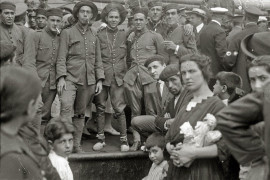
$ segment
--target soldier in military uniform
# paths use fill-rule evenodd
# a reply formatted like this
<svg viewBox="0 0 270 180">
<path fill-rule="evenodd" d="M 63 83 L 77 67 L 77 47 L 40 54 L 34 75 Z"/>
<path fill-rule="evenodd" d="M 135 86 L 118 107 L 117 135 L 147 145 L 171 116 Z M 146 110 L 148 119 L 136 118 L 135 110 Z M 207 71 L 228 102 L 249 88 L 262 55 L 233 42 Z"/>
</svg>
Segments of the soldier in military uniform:
<svg viewBox="0 0 270 180">
<path fill-rule="evenodd" d="M 17 26 L 14 22 L 15 17 L 16 5 L 10 2 L 5 1 L 1 3 L 0 4 L 0 8 L 1 12 L 0 19 L 0 40 L 3 41 L 11 42 L 15 47 L 16 45 L 16 58 L 15 60 L 18 65 L 22 65 L 22 61 L 24 50 L 24 45 L 25 39 L 27 35 L 22 31 L 20 27 Z"/>
<path fill-rule="evenodd" d="M 36 19 L 37 29 L 39 30 L 45 28 L 45 27 L 47 24 L 47 17 L 46 10 L 44 9 L 37 9 L 36 12 Z"/>
<path fill-rule="evenodd" d="M 75 127 L 74 142 L 74 152 L 82 152 L 80 145 L 83 128 L 84 126 L 86 106 L 91 103 L 95 95 L 99 94 L 102 90 L 102 82 L 104 79 L 104 74 L 101 56 L 100 45 L 99 40 L 95 34 L 93 29 L 89 25 L 90 21 L 95 19 L 98 13 L 98 9 L 94 3 L 86 1 L 82 2 L 78 2 L 73 9 L 73 15 L 78 21 L 75 25 L 68 29 L 63 30 L 60 36 L 60 43 L 59 52 L 56 64 L 56 78 L 58 82 L 57 88 L 61 105 L 60 115 L 67 119 L 72 118 Z"/>
<path fill-rule="evenodd" d="M 61 9 L 53 8 L 47 11 L 47 15 L 46 20 L 48 17 L 47 27 L 44 29 L 30 34 L 27 39 L 25 46 L 25 51 L 24 62 L 23 66 L 34 73 L 38 75 L 41 80 L 42 84 L 42 99 L 43 103 L 42 112 L 42 119 L 45 124 L 51 119 L 51 107 L 57 93 L 56 86 L 56 61 L 58 53 L 59 45 L 60 38 L 58 32 L 60 28 L 63 14 Z"/>
<path fill-rule="evenodd" d="M 228 49 L 226 53 L 226 58 L 225 56 L 224 62 L 228 68 L 227 70 L 231 70 L 241 76 L 241 77 L 243 81 L 243 89 L 247 92 L 251 91 L 250 87 L 247 74 L 247 69 L 248 65 L 247 63 L 246 56 L 241 52 L 240 48 L 240 44 L 242 39 L 247 36 L 255 33 L 260 31 L 259 30 L 257 24 L 258 19 L 261 14 L 262 14 L 262 11 L 256 7 L 252 6 L 249 7 L 245 9 L 244 24 L 244 29 L 240 32 L 234 35 L 231 42 L 229 42 Z"/>
<path fill-rule="evenodd" d="M 166 32 L 164 44 L 166 50 L 169 55 L 169 64 L 177 64 L 181 56 L 191 53 L 193 53 L 197 52 L 195 36 L 193 32 L 191 34 L 187 35 L 184 34 L 184 29 L 183 25 L 178 25 L 178 21 L 179 15 L 178 16 L 179 10 L 177 9 L 179 9 L 177 4 L 169 4 L 164 7 L 164 11 L 165 17 L 168 27 Z"/>
<path fill-rule="evenodd" d="M 105 110 L 106 102 L 109 95 L 110 97 L 112 106 L 114 110 L 114 115 L 118 121 L 120 131 L 121 151 L 129 151 L 129 146 L 127 142 L 126 123 L 126 118 L 124 113 L 124 109 L 126 105 L 124 95 L 123 79 L 126 72 L 126 63 L 125 59 L 126 55 L 126 34 L 123 30 L 119 30 L 117 26 L 123 23 L 126 17 L 127 13 L 125 9 L 121 4 L 115 3 L 111 3 L 106 6 L 102 11 L 101 16 L 103 22 L 107 24 L 107 27 L 103 29 L 99 32 L 97 36 L 100 42 L 101 50 L 101 56 L 102 58 L 105 76 L 101 93 L 95 97 L 95 104 L 97 109 L 97 113 L 98 135 L 99 142 L 94 145 L 93 148 L 95 150 L 101 150 L 105 145 L 105 137 L 104 133 L 105 119 Z"/>
<path fill-rule="evenodd" d="M 128 103 L 131 108 L 132 113 L 132 117 L 136 116 L 141 115 L 141 110 L 142 108 L 141 101 L 143 98 L 145 105 L 146 109 L 145 110 L 147 115 L 152 115 L 156 114 L 156 106 L 154 102 L 153 103 L 154 94 L 157 90 L 156 85 L 156 80 L 153 79 L 144 65 L 145 61 L 150 57 L 157 54 L 167 57 L 167 55 L 164 51 L 163 43 L 163 39 L 161 35 L 152 31 L 148 30 L 146 26 L 147 20 L 147 9 L 143 8 L 136 8 L 133 12 L 134 17 L 134 21 L 135 31 L 130 34 L 128 38 L 128 43 L 131 47 L 130 48 L 130 59 L 127 59 L 127 66 L 130 68 L 124 77 L 125 97 Z"/>
</svg>

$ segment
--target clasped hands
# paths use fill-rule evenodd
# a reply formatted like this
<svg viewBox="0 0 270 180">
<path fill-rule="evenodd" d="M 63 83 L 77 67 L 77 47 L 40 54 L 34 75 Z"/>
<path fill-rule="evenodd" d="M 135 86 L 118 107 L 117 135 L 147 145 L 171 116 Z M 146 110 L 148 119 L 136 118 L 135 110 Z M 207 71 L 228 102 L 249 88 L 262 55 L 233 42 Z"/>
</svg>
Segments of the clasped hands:
<svg viewBox="0 0 270 180">
<path fill-rule="evenodd" d="M 171 144 L 168 143 L 167 145 L 167 149 L 170 155 L 170 157 L 173 161 L 173 164 L 178 167 L 182 167 L 182 166 L 186 167 L 190 167 L 190 166 L 196 158 L 196 147 L 193 145 L 191 145 L 179 143 L 175 146 Z"/>
</svg>

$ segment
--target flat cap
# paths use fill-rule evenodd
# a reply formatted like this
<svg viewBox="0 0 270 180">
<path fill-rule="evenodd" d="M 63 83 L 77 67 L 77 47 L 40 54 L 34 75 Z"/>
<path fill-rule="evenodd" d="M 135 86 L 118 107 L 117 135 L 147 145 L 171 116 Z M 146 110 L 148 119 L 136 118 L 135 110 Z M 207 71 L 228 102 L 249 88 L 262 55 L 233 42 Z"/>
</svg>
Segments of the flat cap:
<svg viewBox="0 0 270 180">
<path fill-rule="evenodd" d="M 26 12 L 28 8 L 26 4 L 24 3 L 17 3 L 16 6 L 15 16 L 22 16 L 26 15 Z"/>
<path fill-rule="evenodd" d="M 47 11 L 46 10 L 42 8 L 38 8 L 36 11 L 36 15 L 42 15 L 47 16 Z"/>
<path fill-rule="evenodd" d="M 243 20 L 243 15 L 237 14 L 235 14 L 232 19 L 233 22 L 242 22 Z"/>
<path fill-rule="evenodd" d="M 0 57 L 1 61 L 4 59 L 5 59 L 12 55 L 16 48 L 13 44 L 7 41 L 0 41 L 0 49 L 1 49 L 0 53 Z"/>
<path fill-rule="evenodd" d="M 243 53 L 252 58 L 256 58 L 258 56 L 266 55 L 270 55 L 270 32 L 259 32 L 261 33 L 256 33 L 248 36 L 244 38 L 241 42 L 241 49 L 243 52 Z"/>
<path fill-rule="evenodd" d="M 262 11 L 258 8 L 254 6 L 250 6 L 246 8 L 245 9 L 245 16 L 253 17 L 257 17 L 258 19 L 258 17 L 263 15 L 264 14 L 263 11 Z"/>
<path fill-rule="evenodd" d="M 161 62 L 161 64 L 167 63 L 164 61 L 166 61 L 164 57 L 160 55 L 155 55 L 150 57 L 145 61 L 144 66 L 147 67 L 148 67 L 148 65 L 155 61 L 157 61 Z"/>
<path fill-rule="evenodd" d="M 163 6 L 163 3 L 160 1 L 156 1 L 158 0 L 154 1 L 150 1 L 147 5 L 149 9 L 149 11 L 152 7 L 159 6 Z"/>
<path fill-rule="evenodd" d="M 16 5 L 14 3 L 6 1 L 4 1 L 0 3 L 0 9 L 2 10 L 7 9 L 15 11 L 16 9 Z"/>
<path fill-rule="evenodd" d="M 72 14 L 72 9 L 71 9 L 68 7 L 58 7 L 62 10 L 63 14 L 63 15 L 70 14 Z"/>
<path fill-rule="evenodd" d="M 226 14 L 228 11 L 228 9 L 220 7 L 213 7 L 215 8 L 211 8 L 210 11 L 214 14 Z"/>
<path fill-rule="evenodd" d="M 96 5 L 92 2 L 88 1 L 81 1 L 77 3 L 76 3 L 73 9 L 72 13 L 75 19 L 77 19 L 77 15 L 81 7 L 86 6 L 90 7 L 92 10 L 92 12 L 93 16 L 91 20 L 95 20 L 97 15 L 98 15 L 98 9 Z"/>
<path fill-rule="evenodd" d="M 101 13 L 101 18 L 103 23 L 104 22 L 107 24 L 106 18 L 109 12 L 114 9 L 117 9 L 120 15 L 121 20 L 119 24 L 119 25 L 123 23 L 125 20 L 128 12 L 126 10 L 120 3 L 109 3 L 111 4 L 107 4 L 104 8 Z"/>
<path fill-rule="evenodd" d="M 185 10 L 181 8 L 180 8 L 178 4 L 173 3 L 169 3 L 171 4 L 167 4 L 164 8 L 163 11 L 166 12 L 169 10 L 174 9 L 175 9 L 179 12 L 182 10 L 180 9 Z"/>
<path fill-rule="evenodd" d="M 187 14 L 195 14 L 203 18 L 206 18 L 206 12 L 204 10 L 197 8 L 193 8 L 192 11 L 187 12 Z"/>
<path fill-rule="evenodd" d="M 136 14 L 140 13 L 145 15 L 145 17 L 148 17 L 148 9 L 144 7 L 138 7 L 134 8 L 132 12 L 132 16 L 134 16 Z"/>
<path fill-rule="evenodd" d="M 61 9 L 59 8 L 50 8 L 49 10 L 48 8 L 46 15 L 47 13 L 47 17 L 52 16 L 54 16 L 63 17 L 63 13 Z"/>
<path fill-rule="evenodd" d="M 173 64 L 166 66 L 162 72 L 161 73 L 159 79 L 163 81 L 167 81 L 165 80 L 172 76 L 176 75 L 180 75 L 179 66 L 176 64 Z"/>
</svg>

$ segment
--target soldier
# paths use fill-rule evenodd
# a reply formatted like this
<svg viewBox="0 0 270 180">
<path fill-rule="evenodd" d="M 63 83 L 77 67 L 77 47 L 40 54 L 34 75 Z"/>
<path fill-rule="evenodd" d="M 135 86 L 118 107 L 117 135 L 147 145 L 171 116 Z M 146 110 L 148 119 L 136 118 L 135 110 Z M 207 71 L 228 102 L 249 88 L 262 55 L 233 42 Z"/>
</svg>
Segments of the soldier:
<svg viewBox="0 0 270 180">
<path fill-rule="evenodd" d="M 136 116 L 141 115 L 141 111 L 142 107 L 141 102 L 143 97 L 145 105 L 146 109 L 145 110 L 147 115 L 156 114 L 156 106 L 153 101 L 154 97 L 154 92 L 158 91 L 156 90 L 156 80 L 152 78 L 144 64 L 147 59 L 152 56 L 158 54 L 166 57 L 167 55 L 164 51 L 163 43 L 163 39 L 161 35 L 147 29 L 146 25 L 147 23 L 147 9 L 143 8 L 136 8 L 133 12 L 134 17 L 134 21 L 135 31 L 130 34 L 128 38 L 128 43 L 131 47 L 130 48 L 130 59 L 127 60 L 127 66 L 130 68 L 124 77 L 125 97 L 128 103 L 131 108 L 132 113 L 132 117 Z"/>
<path fill-rule="evenodd" d="M 125 20 L 127 13 L 125 9 L 121 4 L 115 3 L 111 3 L 106 6 L 102 11 L 101 16 L 103 22 L 107 24 L 107 27 L 101 30 L 97 35 L 99 39 L 101 48 L 101 56 L 102 58 L 105 76 L 101 93 L 95 97 L 95 103 L 97 110 L 98 138 L 99 142 L 94 145 L 93 148 L 95 150 L 101 150 L 105 145 L 104 124 L 105 126 L 105 111 L 106 101 L 110 95 L 111 103 L 115 113 L 114 115 L 118 121 L 120 127 L 120 131 L 121 151 L 129 151 L 129 146 L 127 142 L 126 122 L 126 118 L 124 113 L 124 109 L 126 105 L 124 95 L 123 79 L 126 72 L 126 63 L 125 59 L 126 55 L 126 33 L 122 30 L 118 30 L 118 25 L 122 24 Z"/>
<path fill-rule="evenodd" d="M 165 38 L 164 44 L 168 54 L 169 54 L 169 64 L 177 64 L 179 60 L 178 59 L 185 54 L 194 53 L 197 51 L 196 44 L 196 42 L 194 33 L 187 35 L 184 34 L 184 29 L 183 25 L 178 25 L 179 13 L 179 9 L 177 4 L 169 4 L 164 7 L 164 11 L 166 22 L 168 26 L 166 33 Z"/>
<path fill-rule="evenodd" d="M 41 10 L 40 8 L 36 10 L 36 19 L 37 29 L 39 30 L 45 28 L 45 27 L 47 24 L 47 17 L 46 10 L 42 9 Z"/>
<path fill-rule="evenodd" d="M 20 27 L 17 26 L 14 22 L 15 17 L 16 5 L 11 2 L 3 1 L 4 2 L 0 3 L 0 9 L 1 13 L 0 18 L 1 22 L 0 23 L 0 40 L 3 41 L 11 42 L 15 47 L 16 45 L 16 58 L 15 60 L 18 65 L 22 65 L 22 61 L 24 50 L 24 45 L 25 39 L 27 35 L 22 31 Z"/>
<path fill-rule="evenodd" d="M 38 29 L 37 28 L 36 17 L 36 9 L 28 9 L 28 14 L 27 12 L 28 20 L 28 24 L 29 28 L 33 29 L 34 30 Z"/>
<path fill-rule="evenodd" d="M 221 27 L 223 18 L 224 17 L 226 12 L 228 12 L 228 9 L 217 7 L 215 8 L 211 8 L 211 12 L 213 13 L 211 22 L 201 31 L 200 40 L 200 47 L 201 53 L 210 57 L 212 61 L 211 62 L 211 69 L 213 73 L 214 77 L 218 72 L 226 70 L 225 69 L 224 64 L 224 59 L 226 52 L 227 48 L 226 41 L 226 34 L 223 28 Z M 212 89 L 216 81 L 212 78 L 211 80 L 210 78 L 209 85 L 211 89 Z"/>
<path fill-rule="evenodd" d="M 203 29 L 205 25 L 204 24 L 206 17 L 207 19 L 206 14 L 207 13 L 203 10 L 198 8 L 193 8 L 191 12 L 189 12 L 190 17 L 189 20 L 192 25 L 193 25 L 194 29 L 194 31 L 193 31 L 195 35 L 197 48 L 199 51 L 200 47 L 200 43 L 199 38 L 201 30 Z"/>
<path fill-rule="evenodd" d="M 243 81 L 243 90 L 246 92 L 250 92 L 251 89 L 250 86 L 247 75 L 247 69 L 248 65 L 246 60 L 246 56 L 241 52 L 240 47 L 241 40 L 245 37 L 254 33 L 259 32 L 259 27 L 258 29 L 257 22 L 259 17 L 263 12 L 259 9 L 256 7 L 251 7 L 245 8 L 244 25 L 244 29 L 240 32 L 234 35 L 231 42 L 229 42 L 228 49 L 224 62 L 226 63 L 227 70 L 231 70 L 237 74 L 240 75 Z"/>
<path fill-rule="evenodd" d="M 46 19 L 48 18 L 47 24 L 46 28 L 30 34 L 27 39 L 25 46 L 25 51 L 24 62 L 23 66 L 34 73 L 38 75 L 41 80 L 42 84 L 42 95 L 41 93 L 43 105 L 42 110 L 42 120 L 43 120 L 42 124 L 47 124 L 51 117 L 51 107 L 57 93 L 56 86 L 56 61 L 58 53 L 60 37 L 58 32 L 60 28 L 63 15 L 61 9 L 54 8 L 47 10 L 47 15 Z"/>
<path fill-rule="evenodd" d="M 58 82 L 57 87 L 61 104 L 61 112 L 60 114 L 66 118 L 73 118 L 73 123 L 75 127 L 74 142 L 74 152 L 82 152 L 80 144 L 85 118 L 85 114 L 86 106 L 91 103 L 95 95 L 99 94 L 102 89 L 102 82 L 104 79 L 104 73 L 102 63 L 100 47 L 100 43 L 93 30 L 89 25 L 90 21 L 95 19 L 98 13 L 98 9 L 93 2 L 78 2 L 73 9 L 73 16 L 78 21 L 75 25 L 68 29 L 64 29 L 61 34 L 59 52 L 56 64 L 56 78 Z"/>
</svg>

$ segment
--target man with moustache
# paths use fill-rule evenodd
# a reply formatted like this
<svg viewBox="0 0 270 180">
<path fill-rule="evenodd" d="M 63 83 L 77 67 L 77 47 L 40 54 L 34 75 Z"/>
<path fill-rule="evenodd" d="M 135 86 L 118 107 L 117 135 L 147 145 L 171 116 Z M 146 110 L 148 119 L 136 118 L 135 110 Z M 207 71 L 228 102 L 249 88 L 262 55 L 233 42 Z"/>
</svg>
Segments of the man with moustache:
<svg viewBox="0 0 270 180">
<path fill-rule="evenodd" d="M 11 43 L 16 47 L 16 51 L 15 56 L 16 54 L 15 60 L 17 64 L 21 66 L 22 64 L 23 55 L 24 51 L 24 44 L 27 34 L 24 33 L 21 28 L 14 23 L 16 7 L 15 3 L 4 1 L 0 3 L 0 41 L 6 41 Z"/>
<path fill-rule="evenodd" d="M 85 114 L 86 106 L 91 103 L 95 95 L 99 94 L 102 90 L 102 83 L 104 79 L 104 74 L 101 56 L 100 45 L 99 40 L 92 29 L 89 25 L 90 22 L 95 20 L 98 13 L 98 9 L 94 3 L 86 1 L 76 3 L 73 9 L 73 15 L 77 22 L 74 26 L 63 30 L 60 36 L 60 43 L 59 52 L 56 64 L 56 71 L 57 89 L 61 105 L 61 109 L 60 114 L 66 119 L 72 119 L 75 127 L 74 142 L 74 152 L 80 153 L 82 150 L 80 145 L 85 119 Z"/>
<path fill-rule="evenodd" d="M 161 35 L 152 31 L 148 30 L 146 26 L 147 22 L 147 18 L 148 14 L 147 9 L 143 8 L 137 8 L 133 10 L 135 31 L 130 34 L 128 38 L 128 44 L 130 45 L 130 49 L 129 53 L 130 59 L 127 59 L 127 64 L 129 69 L 124 78 L 125 97 L 128 103 L 131 108 L 132 113 L 132 117 L 136 116 L 141 115 L 141 111 L 142 107 L 141 102 L 142 98 L 144 98 L 145 108 L 146 114 L 150 115 L 152 114 L 156 114 L 155 105 L 153 101 L 154 97 L 154 92 L 156 92 L 156 80 L 152 78 L 147 69 L 144 65 L 145 61 L 150 57 L 154 55 L 161 55 L 165 57 L 167 56 L 162 45 L 163 39 Z"/>
<path fill-rule="evenodd" d="M 105 76 L 101 93 L 96 96 L 94 102 L 96 106 L 97 112 L 97 130 L 98 132 L 97 137 L 99 141 L 92 148 L 97 151 L 101 150 L 105 145 L 105 136 L 104 132 L 105 120 L 105 107 L 109 95 L 110 97 L 112 106 L 114 110 L 114 116 L 118 121 L 120 131 L 121 151 L 129 151 L 129 146 L 127 140 L 126 122 L 126 118 L 124 113 L 124 109 L 126 106 L 124 95 L 123 79 L 126 72 L 126 63 L 125 59 L 126 55 L 126 33 L 122 30 L 118 30 L 118 25 L 122 24 L 126 18 L 127 12 L 121 4 L 117 3 L 111 3 L 106 5 L 102 11 L 101 16 L 102 21 L 107 24 L 107 27 L 99 31 L 97 36 L 100 42 L 101 50 L 101 58 L 102 58 Z"/>
<path fill-rule="evenodd" d="M 52 8 L 46 11 L 47 16 L 46 19 L 48 18 L 47 25 L 43 30 L 39 30 L 36 32 L 29 34 L 25 44 L 25 51 L 24 62 L 23 66 L 34 73 L 38 75 L 42 83 L 42 95 L 41 93 L 43 105 L 42 110 L 42 124 L 47 124 L 51 117 L 51 107 L 57 93 L 56 86 L 56 61 L 58 53 L 59 45 L 60 38 L 58 32 L 60 28 L 63 14 L 61 9 L 56 8 Z"/>
<path fill-rule="evenodd" d="M 42 29 L 41 30 L 46 27 L 47 23 L 47 17 L 46 10 L 44 9 L 37 9 L 36 12 L 36 20 L 37 28 L 38 30 Z"/>
<path fill-rule="evenodd" d="M 166 51 L 169 55 L 169 64 L 178 64 L 178 59 L 182 56 L 191 53 L 193 53 L 197 52 L 196 43 L 194 33 L 187 35 L 184 34 L 184 29 L 183 25 L 178 25 L 179 19 L 179 15 L 180 11 L 178 5 L 176 4 L 169 4 L 164 7 L 164 11 L 165 17 L 168 27 L 165 34 L 165 39 L 164 43 Z"/>
</svg>

